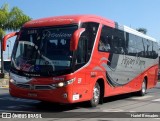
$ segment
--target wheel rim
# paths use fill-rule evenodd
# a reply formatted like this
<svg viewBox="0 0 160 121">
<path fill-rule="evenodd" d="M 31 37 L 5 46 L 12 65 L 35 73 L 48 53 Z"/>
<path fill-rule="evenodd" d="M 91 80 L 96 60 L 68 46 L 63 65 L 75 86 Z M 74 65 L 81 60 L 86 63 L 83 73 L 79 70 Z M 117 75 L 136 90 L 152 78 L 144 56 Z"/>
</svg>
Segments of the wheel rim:
<svg viewBox="0 0 160 121">
<path fill-rule="evenodd" d="M 143 82 L 142 87 L 142 93 L 144 94 L 146 91 L 146 86 L 145 82 Z"/>
<path fill-rule="evenodd" d="M 100 91 L 97 86 L 95 86 L 93 92 L 94 92 L 93 97 L 94 95 L 94 101 L 97 102 L 98 102 L 100 94 Z"/>
</svg>

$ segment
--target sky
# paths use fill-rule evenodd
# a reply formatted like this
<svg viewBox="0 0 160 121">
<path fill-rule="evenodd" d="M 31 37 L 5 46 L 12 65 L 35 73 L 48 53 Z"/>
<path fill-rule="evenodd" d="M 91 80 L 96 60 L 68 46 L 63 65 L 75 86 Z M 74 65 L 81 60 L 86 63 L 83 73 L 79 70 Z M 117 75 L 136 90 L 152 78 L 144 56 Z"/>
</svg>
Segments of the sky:
<svg viewBox="0 0 160 121">
<path fill-rule="evenodd" d="M 1 6 L 5 3 L 9 4 L 10 8 L 16 6 L 22 10 L 25 14 L 29 16 L 33 19 L 35 19 L 53 16 L 65 15 L 86 14 L 92 14 L 104 17 L 115 21 L 122 25 L 125 25 L 130 27 L 134 29 L 142 27 L 147 29 L 147 35 L 148 35 L 158 40 L 160 40 L 160 28 L 159 30 L 160 24 L 160 0 L 0 0 L 0 6 Z M 4 54 L 5 59 L 6 58 L 8 57 L 8 49 L 9 49 L 9 55 L 10 55 L 12 48 L 12 47 L 7 49 L 7 50 Z M 8 44 L 12 46 L 13 46 L 14 42 L 13 38 Z"/>
</svg>

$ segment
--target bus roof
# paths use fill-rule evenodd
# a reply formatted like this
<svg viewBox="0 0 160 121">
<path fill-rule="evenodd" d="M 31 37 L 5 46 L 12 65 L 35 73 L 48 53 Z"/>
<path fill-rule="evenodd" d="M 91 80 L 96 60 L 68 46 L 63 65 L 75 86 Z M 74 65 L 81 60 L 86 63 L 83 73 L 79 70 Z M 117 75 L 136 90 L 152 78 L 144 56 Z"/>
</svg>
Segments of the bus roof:
<svg viewBox="0 0 160 121">
<path fill-rule="evenodd" d="M 44 18 L 39 19 L 35 20 L 32 20 L 24 24 L 24 27 L 36 27 L 45 26 L 60 25 L 70 24 L 79 23 L 81 21 L 87 21 L 88 18 L 98 19 L 100 20 L 101 17 L 93 15 L 70 15 L 66 16 L 59 16 Z M 96 21 L 99 22 L 100 22 L 100 21 Z M 93 21 L 95 21 L 94 19 Z"/>
<path fill-rule="evenodd" d="M 115 28 L 117 23 L 113 21 L 99 16 L 93 15 L 69 15 L 67 16 L 59 16 L 44 18 L 33 20 L 30 21 L 24 24 L 23 27 L 36 27 L 51 26 L 62 25 L 71 24 L 88 21 L 99 22 L 100 24 L 100 22 L 108 26 Z M 121 27 L 120 30 L 121 29 L 129 33 L 131 33 L 138 36 L 143 37 L 143 38 L 151 40 L 156 42 L 156 39 L 155 39 L 133 29 L 124 25 L 121 26 L 122 25 L 117 25 L 119 26 L 118 28 L 119 30 L 119 27 Z"/>
</svg>

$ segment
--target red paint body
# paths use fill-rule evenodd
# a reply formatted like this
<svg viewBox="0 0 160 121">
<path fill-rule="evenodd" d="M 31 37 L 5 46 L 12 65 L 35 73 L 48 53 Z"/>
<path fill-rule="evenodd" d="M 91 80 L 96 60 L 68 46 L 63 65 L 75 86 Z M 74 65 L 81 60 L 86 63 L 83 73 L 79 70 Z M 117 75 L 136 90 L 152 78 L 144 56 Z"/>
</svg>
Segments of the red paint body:
<svg viewBox="0 0 160 121">
<path fill-rule="evenodd" d="M 98 30 L 98 34 L 96 38 L 96 41 L 92 56 L 91 57 L 89 62 L 82 68 L 78 70 L 73 73 L 66 75 L 59 76 L 58 78 L 62 77 L 65 81 L 70 79 L 75 78 L 75 81 L 71 84 L 65 87 L 63 87 L 51 90 L 34 90 L 24 89 L 17 87 L 13 84 L 10 81 L 10 94 L 13 96 L 21 98 L 25 98 L 38 100 L 55 102 L 62 103 L 72 103 L 86 101 L 91 99 L 93 95 L 93 88 L 95 84 L 98 79 L 103 79 L 104 83 L 104 97 L 115 95 L 132 92 L 139 91 L 141 88 L 142 83 L 145 76 L 148 78 L 147 84 L 147 88 L 151 88 L 155 86 L 157 82 L 158 61 L 157 64 L 150 67 L 143 72 L 141 73 L 127 84 L 123 86 L 115 87 L 111 86 L 106 79 L 105 74 L 104 75 L 105 70 L 101 71 L 93 71 L 93 68 L 100 65 L 103 62 L 100 62 L 100 58 L 104 57 L 108 58 L 109 57 L 109 53 L 103 53 L 98 51 L 98 44 L 100 36 L 102 25 L 102 24 L 115 28 L 115 22 L 110 20 L 95 16 L 85 15 L 86 16 L 80 15 L 76 15 L 74 16 L 66 16 L 47 18 L 36 20 L 31 21 L 26 23 L 23 27 L 34 27 L 53 26 L 71 24 L 75 23 L 86 22 L 96 22 L 100 23 L 100 26 Z M 45 78 L 35 77 L 34 80 L 28 83 L 35 85 L 33 84 L 45 85 L 57 83 L 57 81 L 52 78 Z M 73 100 L 73 94 L 79 94 L 80 96 L 79 100 Z M 36 97 L 27 95 L 30 93 L 31 95 L 32 93 L 37 95 Z M 68 97 L 64 98 L 62 94 L 67 93 Z M 79 78 L 82 78 L 81 83 L 77 83 Z M 95 76 L 91 77 L 91 72 Z"/>
</svg>

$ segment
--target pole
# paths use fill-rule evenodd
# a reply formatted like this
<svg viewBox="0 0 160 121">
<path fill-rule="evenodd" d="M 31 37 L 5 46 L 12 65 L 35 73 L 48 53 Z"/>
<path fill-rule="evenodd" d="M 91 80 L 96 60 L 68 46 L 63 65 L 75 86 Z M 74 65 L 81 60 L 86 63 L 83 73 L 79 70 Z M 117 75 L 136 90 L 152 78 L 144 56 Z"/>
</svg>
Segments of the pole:
<svg viewBox="0 0 160 121">
<path fill-rule="evenodd" d="M 9 40 L 10 45 L 9 46 L 9 50 L 10 58 L 8 59 L 11 59 L 11 52 L 10 54 L 11 48 L 11 41 Z"/>
<path fill-rule="evenodd" d="M 0 78 L 4 78 L 4 67 L 3 54 L 3 39 L 1 37 L 1 69 Z"/>
<path fill-rule="evenodd" d="M 8 60 L 9 58 L 9 45 L 7 45 L 8 49 Z"/>
</svg>

